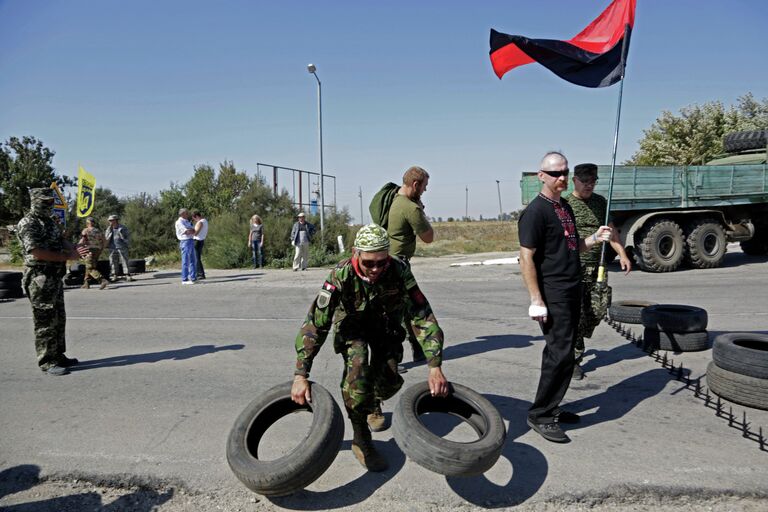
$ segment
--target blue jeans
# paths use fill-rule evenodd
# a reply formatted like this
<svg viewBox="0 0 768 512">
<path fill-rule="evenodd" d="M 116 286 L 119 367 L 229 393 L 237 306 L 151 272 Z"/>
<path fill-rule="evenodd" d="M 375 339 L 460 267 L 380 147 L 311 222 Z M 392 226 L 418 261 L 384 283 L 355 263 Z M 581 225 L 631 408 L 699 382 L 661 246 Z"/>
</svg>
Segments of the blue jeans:
<svg viewBox="0 0 768 512">
<path fill-rule="evenodd" d="M 181 252 L 181 278 L 182 282 L 188 280 L 195 281 L 197 276 L 196 271 L 196 259 L 194 241 L 192 238 L 187 240 L 180 240 L 179 245 Z"/>
<path fill-rule="evenodd" d="M 263 266 L 263 250 L 260 243 L 257 241 L 252 241 L 252 260 L 254 268 L 261 267 Z"/>
</svg>

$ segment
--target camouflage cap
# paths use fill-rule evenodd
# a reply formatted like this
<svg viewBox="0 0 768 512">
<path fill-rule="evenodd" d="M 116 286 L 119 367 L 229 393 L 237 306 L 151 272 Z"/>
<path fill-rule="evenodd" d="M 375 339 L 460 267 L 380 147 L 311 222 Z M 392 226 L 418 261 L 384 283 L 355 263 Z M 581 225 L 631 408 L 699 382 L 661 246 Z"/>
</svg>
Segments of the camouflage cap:
<svg viewBox="0 0 768 512">
<path fill-rule="evenodd" d="M 119 220 L 119 217 L 117 215 L 113 214 L 108 217 L 108 221 Z"/>
<path fill-rule="evenodd" d="M 369 252 L 375 252 L 388 250 L 390 245 L 388 234 L 384 228 L 376 224 L 370 224 L 360 228 L 355 238 L 354 247 L 360 251 Z"/>
<path fill-rule="evenodd" d="M 50 188 L 30 188 L 29 191 L 30 198 L 32 202 L 54 202 L 53 190 Z"/>
</svg>

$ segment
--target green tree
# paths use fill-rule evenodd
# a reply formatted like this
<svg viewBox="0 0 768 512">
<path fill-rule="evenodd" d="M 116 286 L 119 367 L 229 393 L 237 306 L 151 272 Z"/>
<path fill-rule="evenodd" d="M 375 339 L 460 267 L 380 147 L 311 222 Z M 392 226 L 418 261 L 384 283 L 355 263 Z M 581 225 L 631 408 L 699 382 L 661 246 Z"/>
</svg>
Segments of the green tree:
<svg viewBox="0 0 768 512">
<path fill-rule="evenodd" d="M 762 129 L 768 128 L 768 97 L 760 101 L 755 100 L 753 94 L 749 93 L 739 98 L 736 106 L 725 107 L 720 101 L 708 102 L 702 105 L 693 105 L 681 109 L 679 115 L 675 115 L 665 110 L 649 129 L 644 130 L 644 136 L 639 142 L 639 150 L 624 164 L 631 165 L 682 165 L 701 164 L 724 152 L 722 142 L 724 135 L 733 131 Z"/>
<path fill-rule="evenodd" d="M 158 196 L 142 193 L 125 199 L 124 212 L 120 222 L 128 228 L 131 234 L 130 258 L 134 259 L 173 251 L 178 248 L 173 225 L 177 217 L 177 212 L 162 203 Z"/>
<path fill-rule="evenodd" d="M 20 139 L 15 136 L 0 144 L 0 220 L 6 223 L 18 221 L 29 207 L 28 189 L 35 187 L 49 187 L 54 180 L 61 185 L 73 185 L 73 180 L 67 176 L 58 174 L 52 165 L 52 161 L 55 153 L 44 145 L 43 142 L 31 136 L 25 136 Z"/>
</svg>

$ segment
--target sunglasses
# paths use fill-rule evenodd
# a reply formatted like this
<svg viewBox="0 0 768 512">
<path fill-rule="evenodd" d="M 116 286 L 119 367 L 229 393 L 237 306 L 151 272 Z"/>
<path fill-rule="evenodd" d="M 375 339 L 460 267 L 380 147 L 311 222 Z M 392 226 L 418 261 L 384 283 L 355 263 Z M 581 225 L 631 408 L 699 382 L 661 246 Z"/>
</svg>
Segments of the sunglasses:
<svg viewBox="0 0 768 512">
<path fill-rule="evenodd" d="M 389 263 L 390 259 L 389 257 L 379 260 L 366 260 L 359 256 L 358 260 L 361 265 L 369 269 L 377 269 L 386 267 Z"/>
<path fill-rule="evenodd" d="M 594 185 L 596 184 L 598 180 L 597 178 L 585 180 L 577 177 L 577 178 L 582 184 L 587 185 Z"/>
<path fill-rule="evenodd" d="M 567 169 L 560 171 L 547 171 L 542 169 L 541 171 L 551 177 L 556 178 L 563 177 L 563 176 L 567 177 L 569 173 L 569 169 L 565 168 Z"/>
</svg>

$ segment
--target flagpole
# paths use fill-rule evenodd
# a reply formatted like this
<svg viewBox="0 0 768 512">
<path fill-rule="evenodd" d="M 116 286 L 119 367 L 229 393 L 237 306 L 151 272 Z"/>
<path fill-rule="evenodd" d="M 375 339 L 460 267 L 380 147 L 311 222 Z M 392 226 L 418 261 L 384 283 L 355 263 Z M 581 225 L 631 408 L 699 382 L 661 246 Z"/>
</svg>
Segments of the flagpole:
<svg viewBox="0 0 768 512">
<path fill-rule="evenodd" d="M 624 36 L 622 41 L 621 74 L 615 128 L 611 169 L 609 184 L 609 189 L 607 198 L 606 213 L 604 225 L 608 225 L 610 217 L 610 211 L 614 181 L 619 131 L 624 83 L 628 41 L 630 28 L 629 24 L 625 24 Z M 598 270 L 597 284 L 602 287 L 606 285 L 605 272 L 605 261 L 606 247 L 607 243 L 602 243 L 600 262 Z"/>
</svg>

